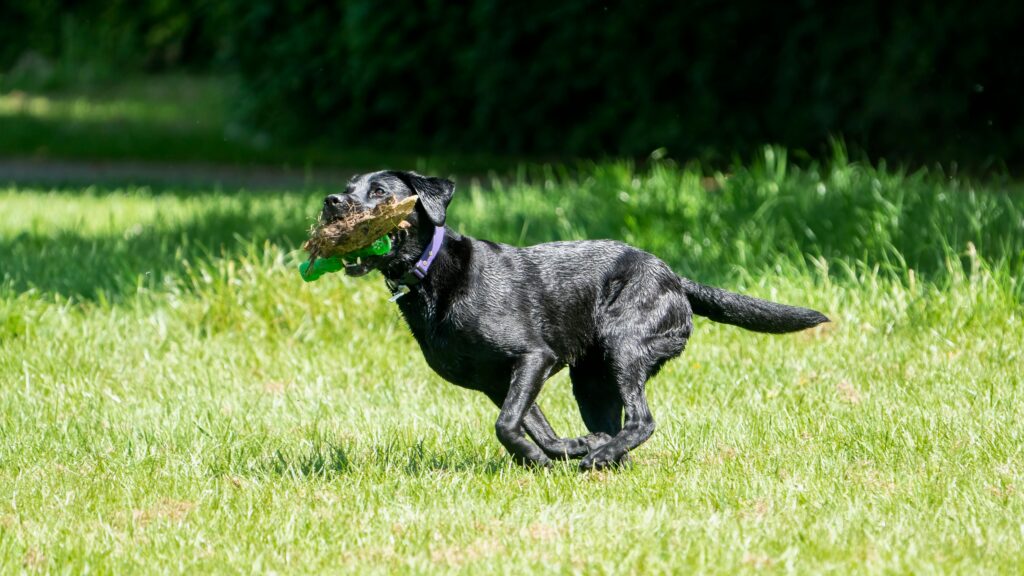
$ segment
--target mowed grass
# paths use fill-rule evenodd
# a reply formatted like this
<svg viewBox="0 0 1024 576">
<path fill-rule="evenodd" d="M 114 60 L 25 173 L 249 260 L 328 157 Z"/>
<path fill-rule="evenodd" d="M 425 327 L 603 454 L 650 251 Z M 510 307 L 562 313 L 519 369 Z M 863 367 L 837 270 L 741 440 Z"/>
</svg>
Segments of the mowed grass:
<svg viewBox="0 0 1024 576">
<path fill-rule="evenodd" d="M 181 74 L 148 75 L 133 76 L 93 86 L 73 85 L 53 90 L 28 90 L 5 87 L 0 77 L 0 155 L 33 160 L 55 159 L 108 162 L 115 160 L 252 165 L 284 167 L 311 173 L 320 168 L 372 169 L 384 161 L 392 166 L 425 170 L 451 170 L 467 173 L 515 167 L 516 160 L 487 154 L 471 153 L 426 156 L 400 144 L 388 151 L 368 148 L 356 139 L 348 142 L 278 142 L 264 133 L 244 127 L 232 114 L 234 88 L 230 78 Z"/>
<path fill-rule="evenodd" d="M 658 429 L 627 469 L 582 475 L 572 463 L 539 472 L 514 467 L 493 436 L 496 409 L 483 396 L 448 385 L 428 369 L 378 277 L 301 282 L 294 269 L 302 236 L 322 197 L 320 193 L 84 188 L 49 190 L 9 187 L 0 194 L 0 561 L 3 572 L 464 572 L 689 573 L 1017 572 L 1024 561 L 1024 394 L 1022 390 L 1024 201 L 1013 184 L 960 182 L 933 171 L 908 174 L 846 163 L 795 169 L 778 149 L 766 149 L 764 158 L 709 180 L 695 170 L 662 163 L 642 172 L 622 163 L 580 167 L 570 176 L 551 169 L 483 188 L 460 180 L 450 219 L 463 233 L 514 243 L 582 237 L 623 239 L 663 256 L 679 272 L 742 292 L 822 309 L 835 322 L 805 333 L 771 337 L 699 320 L 688 350 L 648 385 Z M 550 380 L 539 402 L 565 436 L 583 433 L 564 373 Z"/>
</svg>

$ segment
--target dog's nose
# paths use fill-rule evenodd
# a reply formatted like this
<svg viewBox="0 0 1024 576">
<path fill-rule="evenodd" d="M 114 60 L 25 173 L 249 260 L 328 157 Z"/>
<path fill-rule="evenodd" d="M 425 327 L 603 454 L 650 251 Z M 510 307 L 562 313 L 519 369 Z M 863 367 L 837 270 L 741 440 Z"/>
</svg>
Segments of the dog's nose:
<svg viewBox="0 0 1024 576">
<path fill-rule="evenodd" d="M 323 210 L 325 215 L 330 218 L 339 218 L 347 214 L 352 212 L 356 209 L 357 205 L 356 201 L 349 195 L 333 194 L 326 197 L 324 201 L 324 206 Z"/>
</svg>

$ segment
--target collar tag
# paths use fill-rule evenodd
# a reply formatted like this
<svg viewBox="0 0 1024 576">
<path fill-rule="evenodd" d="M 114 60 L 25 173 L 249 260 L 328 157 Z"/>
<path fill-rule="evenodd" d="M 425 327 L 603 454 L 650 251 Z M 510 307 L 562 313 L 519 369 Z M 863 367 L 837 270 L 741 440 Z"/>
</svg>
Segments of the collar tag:
<svg viewBox="0 0 1024 576">
<path fill-rule="evenodd" d="M 409 287 L 403 284 L 399 284 L 396 288 L 391 298 L 388 299 L 389 302 L 395 302 L 402 297 L 409 293 L 411 290 Z"/>
</svg>

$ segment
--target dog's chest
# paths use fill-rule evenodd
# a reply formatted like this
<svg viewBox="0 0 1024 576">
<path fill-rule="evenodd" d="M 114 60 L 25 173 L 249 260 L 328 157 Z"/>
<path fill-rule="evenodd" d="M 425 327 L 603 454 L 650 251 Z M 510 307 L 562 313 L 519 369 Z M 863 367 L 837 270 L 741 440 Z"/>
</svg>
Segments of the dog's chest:
<svg viewBox="0 0 1024 576">
<path fill-rule="evenodd" d="M 482 332 L 475 327 L 447 320 L 434 321 L 421 315 L 407 315 L 407 321 L 428 365 L 445 380 L 462 387 L 487 392 L 507 390 L 511 376 L 511 370 L 514 357 L 501 342 L 496 342 L 488 331 Z"/>
<path fill-rule="evenodd" d="M 507 390 L 511 377 L 512 359 L 507 352 L 472 333 L 454 330 L 449 327 L 439 327 L 433 333 L 423 338 L 417 337 L 424 357 L 430 367 L 444 379 L 461 387 L 488 392 Z"/>
</svg>

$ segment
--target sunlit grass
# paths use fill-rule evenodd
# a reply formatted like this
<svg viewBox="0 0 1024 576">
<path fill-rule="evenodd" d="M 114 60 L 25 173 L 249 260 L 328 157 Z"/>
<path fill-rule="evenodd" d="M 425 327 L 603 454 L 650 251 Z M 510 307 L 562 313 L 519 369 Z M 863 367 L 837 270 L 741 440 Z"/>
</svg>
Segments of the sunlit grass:
<svg viewBox="0 0 1024 576">
<path fill-rule="evenodd" d="M 768 571 L 787 572 L 1014 572 L 1023 561 L 1024 414 L 1020 196 L 1000 183 L 953 183 L 929 174 L 901 175 L 840 162 L 830 168 L 767 170 L 763 159 L 709 184 L 697 172 L 664 165 L 639 173 L 624 165 L 600 165 L 573 178 L 557 174 L 457 191 L 450 222 L 467 233 L 512 243 L 587 236 L 624 238 L 664 256 L 676 269 L 747 293 L 823 309 L 835 322 L 802 334 L 768 337 L 700 320 L 688 350 L 649 385 L 658 430 L 626 470 L 581 476 L 570 463 L 542 473 L 515 469 L 492 434 L 496 409 L 480 395 L 446 384 L 428 369 L 378 277 L 302 283 L 293 267 L 304 228 L 320 200 L 316 192 L 259 194 L 137 189 L 6 189 L 0 195 L 0 544 L 3 571 L 136 572 L 498 572 L 663 573 Z M 582 433 L 564 373 L 550 381 L 540 400 L 560 433 Z M 839 207 L 820 199 L 819 182 Z"/>
<path fill-rule="evenodd" d="M 505 172 L 517 164 L 517 159 L 470 153 L 447 155 L 404 149 L 398 143 L 389 151 L 367 148 L 358 138 L 345 143 L 308 141 L 298 142 L 275 141 L 263 133 L 240 124 L 231 112 L 231 78 L 176 75 L 129 77 L 117 82 L 93 86 L 72 86 L 42 93 L 0 87 L 0 156 L 41 159 L 121 161 L 145 161 L 265 165 L 298 169 L 341 167 L 345 169 L 372 168 L 383 164 L 408 169 L 487 173 L 493 170 Z"/>
<path fill-rule="evenodd" d="M 143 122 L 151 124 L 153 129 L 159 129 L 160 125 L 201 127 L 209 129 L 211 124 L 223 118 L 223 94 L 215 81 L 181 76 L 131 80 L 105 89 L 96 88 L 86 91 L 39 93 L 11 90 L 0 94 L 0 117 L 25 116 L 42 120 L 80 123 Z"/>
<path fill-rule="evenodd" d="M 82 98 L 68 100 L 53 98 L 43 95 L 34 95 L 21 92 L 12 92 L 0 96 L 0 115 L 7 116 L 23 115 L 37 118 L 81 122 L 108 122 L 114 120 L 161 122 L 169 122 L 182 121 L 179 111 L 172 107 L 161 107 L 129 101 L 120 101 L 98 102 Z"/>
</svg>

